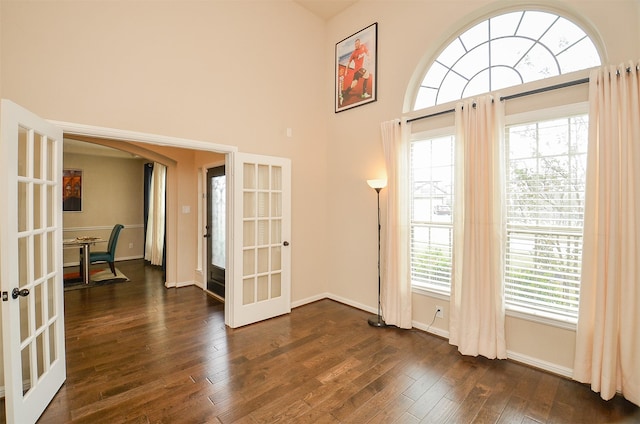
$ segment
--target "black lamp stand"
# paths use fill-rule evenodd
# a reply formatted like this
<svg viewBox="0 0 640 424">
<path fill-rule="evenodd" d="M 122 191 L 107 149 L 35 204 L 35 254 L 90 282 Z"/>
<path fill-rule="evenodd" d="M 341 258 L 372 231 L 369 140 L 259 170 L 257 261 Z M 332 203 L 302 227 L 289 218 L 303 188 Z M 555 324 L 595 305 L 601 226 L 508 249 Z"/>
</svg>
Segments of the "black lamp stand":
<svg viewBox="0 0 640 424">
<path fill-rule="evenodd" d="M 377 193 L 378 224 L 378 311 L 377 316 L 368 319 L 369 326 L 378 327 L 386 327 L 386 323 L 384 321 L 382 317 L 381 310 L 381 288 L 380 265 L 380 251 L 381 241 L 380 234 L 381 230 L 380 217 L 380 192 L 381 188 L 374 188 Z"/>
</svg>

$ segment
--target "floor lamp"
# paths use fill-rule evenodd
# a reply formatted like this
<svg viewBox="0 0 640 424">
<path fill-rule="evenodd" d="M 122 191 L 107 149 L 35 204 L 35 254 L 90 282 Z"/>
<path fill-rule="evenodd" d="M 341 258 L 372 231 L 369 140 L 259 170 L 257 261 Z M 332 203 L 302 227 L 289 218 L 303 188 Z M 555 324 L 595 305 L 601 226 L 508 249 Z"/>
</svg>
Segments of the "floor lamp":
<svg viewBox="0 0 640 424">
<path fill-rule="evenodd" d="M 376 327 L 385 327 L 386 325 L 382 317 L 381 310 L 381 286 L 380 249 L 381 245 L 380 240 L 381 227 L 380 218 L 380 190 L 386 186 L 386 179 L 375 179 L 373 180 L 367 180 L 368 185 L 377 192 L 378 230 L 378 311 L 377 316 L 368 319 L 369 325 Z"/>
</svg>

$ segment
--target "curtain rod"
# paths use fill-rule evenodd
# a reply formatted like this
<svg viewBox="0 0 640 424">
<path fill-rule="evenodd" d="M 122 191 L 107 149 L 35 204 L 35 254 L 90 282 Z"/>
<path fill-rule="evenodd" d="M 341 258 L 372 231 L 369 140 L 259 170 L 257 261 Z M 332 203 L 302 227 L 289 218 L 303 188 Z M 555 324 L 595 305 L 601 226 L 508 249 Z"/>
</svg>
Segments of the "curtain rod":
<svg viewBox="0 0 640 424">
<path fill-rule="evenodd" d="M 500 97 L 500 101 L 508 100 L 527 96 L 540 93 L 554 90 L 587 83 L 589 82 L 589 78 L 583 78 L 576 80 L 570 81 L 563 83 L 532 90 L 522 92 L 511 95 Z M 454 108 L 422 116 L 414 117 L 416 118 L 407 119 L 407 123 L 419 120 L 438 116 L 450 113 L 455 112 L 455 108 Z"/>
</svg>

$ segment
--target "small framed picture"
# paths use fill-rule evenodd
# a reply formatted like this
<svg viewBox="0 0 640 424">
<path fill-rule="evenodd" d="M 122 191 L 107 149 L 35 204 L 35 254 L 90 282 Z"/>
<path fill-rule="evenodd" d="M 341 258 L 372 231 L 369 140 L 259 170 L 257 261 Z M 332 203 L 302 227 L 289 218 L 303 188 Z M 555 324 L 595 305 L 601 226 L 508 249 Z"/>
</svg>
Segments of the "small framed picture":
<svg viewBox="0 0 640 424">
<path fill-rule="evenodd" d="M 376 101 L 377 95 L 377 22 L 367 27 L 337 43 L 335 49 L 335 109 L 335 113 Z"/>
<path fill-rule="evenodd" d="M 82 212 L 82 170 L 72 169 L 65 169 L 63 172 L 63 191 L 62 195 L 63 201 L 63 211 L 68 212 Z"/>
</svg>

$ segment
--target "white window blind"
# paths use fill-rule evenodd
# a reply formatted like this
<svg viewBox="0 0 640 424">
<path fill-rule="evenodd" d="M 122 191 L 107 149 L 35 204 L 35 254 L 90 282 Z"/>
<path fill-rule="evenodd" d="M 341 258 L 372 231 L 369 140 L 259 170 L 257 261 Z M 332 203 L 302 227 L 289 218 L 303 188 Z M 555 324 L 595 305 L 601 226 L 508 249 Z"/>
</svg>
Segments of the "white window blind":
<svg viewBox="0 0 640 424">
<path fill-rule="evenodd" d="M 578 309 L 582 247 L 582 240 L 588 125 L 587 115 L 582 115 L 522 125 L 507 126 L 506 133 L 508 170 L 507 175 L 507 234 L 505 284 L 505 298 L 508 305 L 572 319 L 577 318 Z"/>
<path fill-rule="evenodd" d="M 453 165 L 454 149 L 453 136 L 421 139 L 411 143 L 411 215 L 410 260 L 412 285 L 446 293 L 450 292 L 453 229 L 452 222 L 453 188 Z"/>
</svg>

